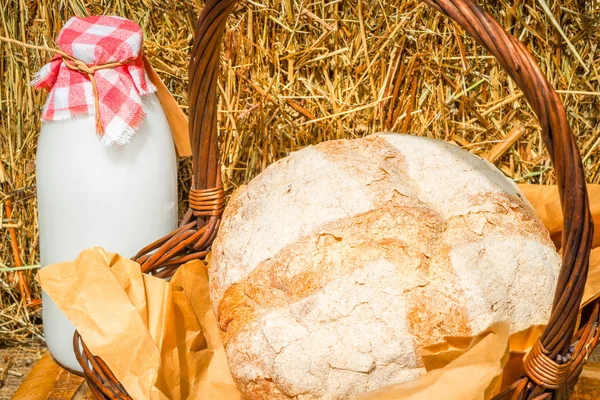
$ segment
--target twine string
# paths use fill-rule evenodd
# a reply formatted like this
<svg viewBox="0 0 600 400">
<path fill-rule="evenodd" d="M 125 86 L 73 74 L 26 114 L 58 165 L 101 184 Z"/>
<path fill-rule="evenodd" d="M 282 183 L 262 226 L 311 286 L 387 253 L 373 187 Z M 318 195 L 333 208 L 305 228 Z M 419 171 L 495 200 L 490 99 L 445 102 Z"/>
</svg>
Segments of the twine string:
<svg viewBox="0 0 600 400">
<path fill-rule="evenodd" d="M 116 62 L 108 63 L 99 65 L 89 66 L 82 61 L 71 57 L 67 57 L 61 54 L 65 66 L 71 70 L 77 71 L 88 76 L 92 86 L 94 97 L 96 128 L 99 133 L 103 132 L 103 128 L 101 123 L 100 114 L 99 94 L 98 93 L 96 81 L 94 75 L 96 71 L 103 69 L 113 68 L 124 65 L 126 63 Z"/>
<path fill-rule="evenodd" d="M 30 44 L 14 39 L 2 36 L 0 36 L 0 41 L 14 44 L 31 49 L 42 50 L 60 55 L 62 58 L 64 65 L 71 70 L 79 72 L 87 76 L 91 83 L 94 95 L 95 119 L 97 132 L 101 134 L 103 133 L 103 128 L 100 117 L 100 104 L 96 81 L 94 76 L 95 72 L 99 70 L 119 67 L 127 64 L 129 62 L 113 62 L 97 65 L 88 65 L 84 62 L 59 49 L 49 47 Z"/>
</svg>

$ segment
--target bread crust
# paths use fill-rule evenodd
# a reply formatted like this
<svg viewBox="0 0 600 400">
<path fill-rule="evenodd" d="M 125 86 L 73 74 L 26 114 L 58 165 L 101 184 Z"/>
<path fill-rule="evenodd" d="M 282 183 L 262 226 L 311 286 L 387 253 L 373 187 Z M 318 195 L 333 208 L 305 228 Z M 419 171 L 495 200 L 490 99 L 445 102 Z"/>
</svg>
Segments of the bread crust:
<svg viewBox="0 0 600 400">
<path fill-rule="evenodd" d="M 382 136 L 328 142 L 301 150 L 271 166 L 247 186 L 239 188 L 231 199 L 213 249 L 210 276 L 211 296 L 234 378 L 247 399 L 341 399 L 417 376 L 423 372 L 419 349 L 442 340 L 443 336 L 475 334 L 497 320 L 510 319 L 513 331 L 547 320 L 560 261 L 548 234 L 516 186 L 490 164 L 447 143 L 401 135 Z"/>
</svg>

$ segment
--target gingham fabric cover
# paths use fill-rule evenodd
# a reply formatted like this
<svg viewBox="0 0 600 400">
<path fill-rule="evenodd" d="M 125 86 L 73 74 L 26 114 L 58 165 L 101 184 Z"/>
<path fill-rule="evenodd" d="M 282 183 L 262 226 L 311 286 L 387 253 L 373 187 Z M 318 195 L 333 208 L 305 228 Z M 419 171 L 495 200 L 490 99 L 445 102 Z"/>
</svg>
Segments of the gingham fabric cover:
<svg viewBox="0 0 600 400">
<path fill-rule="evenodd" d="M 151 83 L 145 71 L 142 56 L 143 34 L 138 24 L 125 18 L 113 16 L 94 16 L 84 18 L 72 17 L 65 25 L 58 36 L 57 43 L 61 50 L 91 67 L 119 61 L 125 65 L 94 71 L 94 77 L 97 86 L 102 132 L 97 132 L 104 144 L 109 145 L 115 142 L 121 145 L 126 144 L 143 120 L 145 113 L 141 97 L 156 91 L 156 87 Z M 57 55 L 36 74 L 33 84 L 37 89 L 43 88 L 50 91 L 42 114 L 42 121 L 57 121 L 85 115 L 95 116 L 95 102 L 92 85 L 88 75 L 68 68 L 64 63 L 62 56 Z"/>
</svg>

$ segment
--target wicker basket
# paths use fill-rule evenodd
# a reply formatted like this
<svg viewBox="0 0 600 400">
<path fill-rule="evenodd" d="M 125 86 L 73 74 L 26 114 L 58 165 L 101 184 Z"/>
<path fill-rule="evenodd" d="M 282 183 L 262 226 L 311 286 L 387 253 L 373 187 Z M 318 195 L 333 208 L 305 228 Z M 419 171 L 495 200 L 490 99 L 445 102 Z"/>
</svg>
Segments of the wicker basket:
<svg viewBox="0 0 600 400">
<path fill-rule="evenodd" d="M 577 319 L 587 275 L 593 232 L 583 169 L 577 145 L 568 125 L 565 110 L 558 96 L 524 46 L 517 40 L 505 32 L 494 19 L 470 0 L 423 0 L 429 5 L 453 19 L 491 53 L 495 56 L 521 89 L 540 121 L 544 141 L 555 168 L 564 217 L 562 266 L 559 276 L 550 319 L 544 331 L 524 360 L 524 375 L 498 395 L 494 399 L 567 399 L 579 376 L 589 354 L 597 344 L 600 334 L 598 323 L 600 317 L 598 300 L 589 306 L 581 322 Z M 205 257 L 217 232 L 225 203 L 220 174 L 220 165 L 217 144 L 217 80 L 221 42 L 227 18 L 236 4 L 236 0 L 207 0 L 198 21 L 189 69 L 189 96 L 190 112 L 189 127 L 193 156 L 194 181 L 190 195 L 190 208 L 177 230 L 140 251 L 134 258 L 141 266 L 143 271 L 161 277 L 171 276 L 179 266 L 188 261 Z M 91 390 L 98 399 L 131 399 L 104 362 L 91 354 L 76 332 L 74 339 L 75 351 Z"/>
</svg>

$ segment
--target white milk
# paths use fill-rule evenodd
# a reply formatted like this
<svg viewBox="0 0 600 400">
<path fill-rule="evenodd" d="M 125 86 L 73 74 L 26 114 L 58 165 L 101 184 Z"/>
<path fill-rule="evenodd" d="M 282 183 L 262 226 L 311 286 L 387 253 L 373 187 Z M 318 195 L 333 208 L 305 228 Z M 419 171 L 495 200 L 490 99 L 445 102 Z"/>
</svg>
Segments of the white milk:
<svg viewBox="0 0 600 400">
<path fill-rule="evenodd" d="M 54 263 L 74 260 L 82 250 L 97 245 L 130 258 L 142 248 L 174 230 L 177 225 L 177 162 L 173 141 L 167 120 L 156 95 L 152 94 L 142 98 L 148 114 L 128 144 L 120 148 L 116 143 L 109 147 L 104 146 L 95 132 L 95 118 L 91 116 L 43 123 L 38 144 L 36 163 L 41 263 L 43 267 Z M 72 347 L 74 327 L 44 292 L 43 297 L 43 326 L 48 348 L 58 362 L 69 369 L 81 371 Z"/>
</svg>

